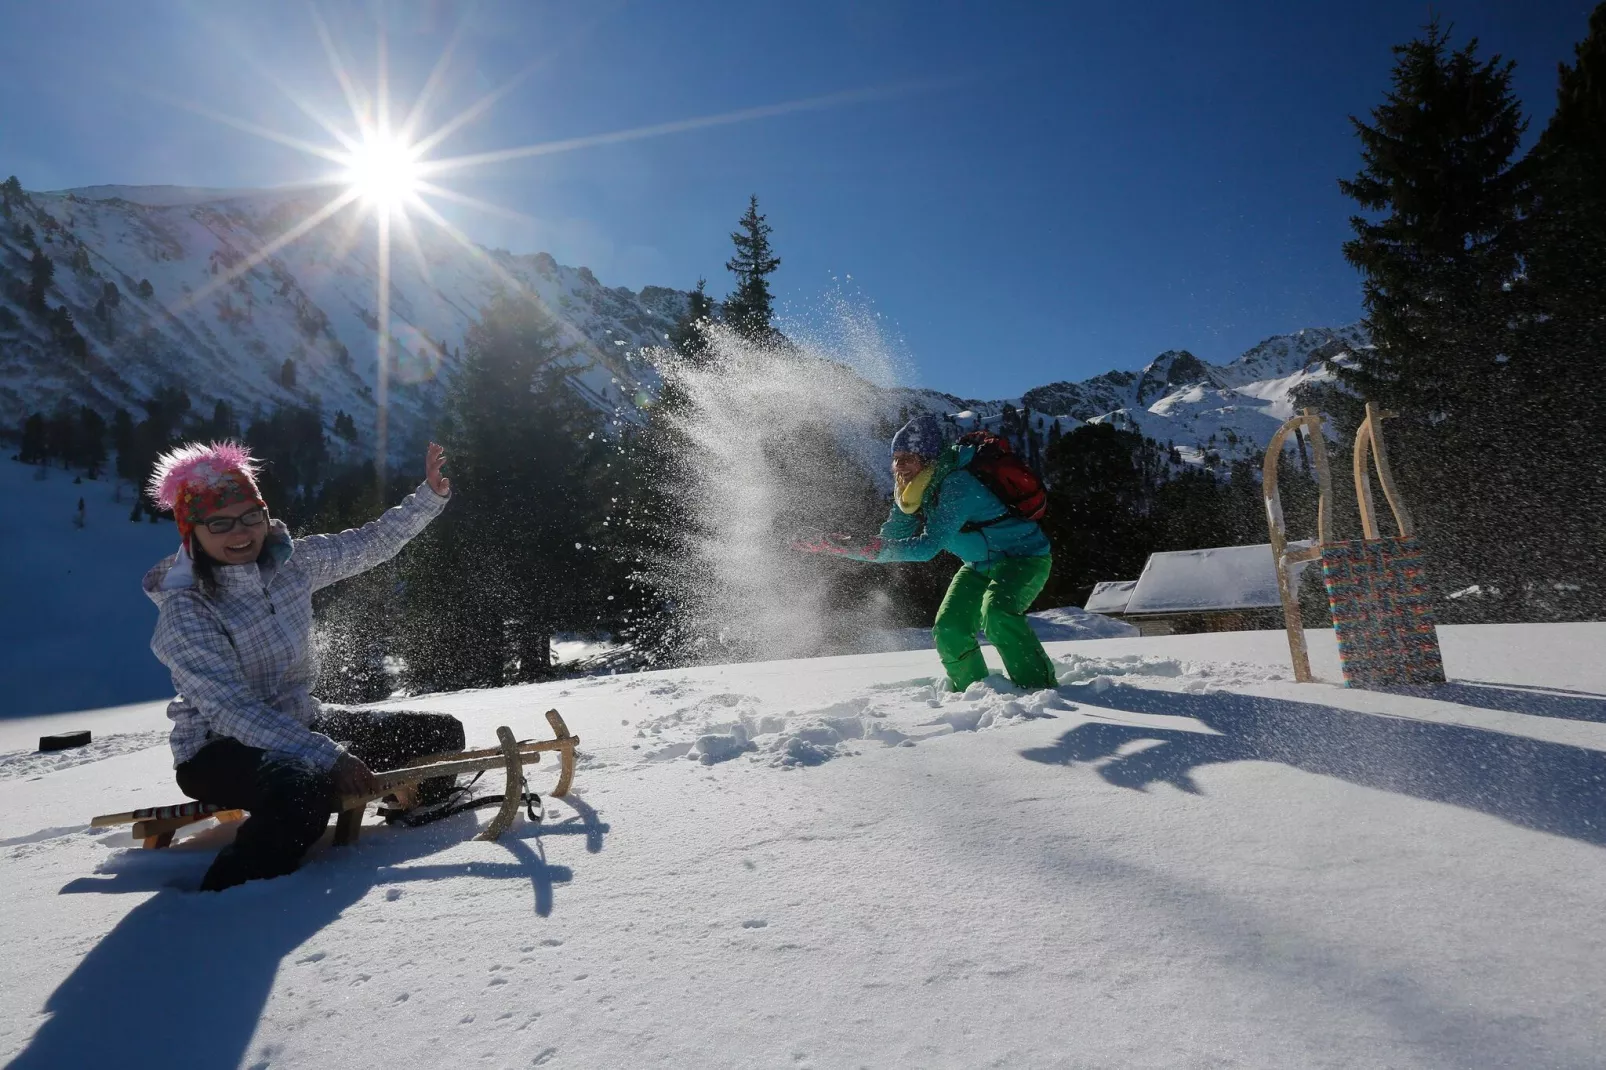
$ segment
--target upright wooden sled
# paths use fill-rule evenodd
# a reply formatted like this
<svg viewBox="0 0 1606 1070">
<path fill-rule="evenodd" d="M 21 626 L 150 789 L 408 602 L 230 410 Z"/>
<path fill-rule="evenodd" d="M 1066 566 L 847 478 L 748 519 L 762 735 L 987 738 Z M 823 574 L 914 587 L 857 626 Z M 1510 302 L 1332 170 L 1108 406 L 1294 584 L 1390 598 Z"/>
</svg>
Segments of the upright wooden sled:
<svg viewBox="0 0 1606 1070">
<path fill-rule="evenodd" d="M 552 739 L 519 743 L 506 725 L 497 728 L 498 747 L 423 757 L 404 766 L 376 774 L 377 793 L 367 796 L 348 796 L 341 799 L 334 840 L 336 846 L 356 843 L 367 805 L 402 788 L 431 778 L 498 769 L 505 769 L 506 783 L 501 808 L 477 837 L 481 840 L 495 840 L 509 828 L 517 814 L 524 788 L 523 766 L 538 763 L 543 752 L 558 752 L 560 763 L 558 782 L 549 794 L 557 798 L 567 794 L 572 784 L 579 738 L 571 734 L 557 709 L 546 711 L 546 718 L 554 734 Z M 243 820 L 247 812 L 194 801 L 179 804 L 97 816 L 91 820 L 91 827 L 112 827 L 131 823 L 133 838 L 149 849 L 167 848 L 180 828 L 212 818 L 222 821 Z"/>
<path fill-rule="evenodd" d="M 1394 482 L 1380 423 L 1392 415 L 1368 402 L 1353 445 L 1352 468 L 1362 529 L 1361 540 L 1334 541 L 1330 529 L 1331 480 L 1320 414 L 1309 408 L 1284 424 L 1272 438 L 1265 455 L 1263 481 L 1268 523 L 1295 678 L 1302 683 L 1313 680 L 1298 606 L 1295 565 L 1320 560 L 1346 686 L 1368 687 L 1439 683 L 1445 678 L 1415 524 Z M 1276 479 L 1286 435 L 1301 427 L 1308 436 L 1320 491 L 1317 539 L 1312 546 L 1290 551 Z M 1400 529 L 1397 536 L 1381 535 L 1368 471 L 1374 464 L 1384 496 Z"/>
</svg>

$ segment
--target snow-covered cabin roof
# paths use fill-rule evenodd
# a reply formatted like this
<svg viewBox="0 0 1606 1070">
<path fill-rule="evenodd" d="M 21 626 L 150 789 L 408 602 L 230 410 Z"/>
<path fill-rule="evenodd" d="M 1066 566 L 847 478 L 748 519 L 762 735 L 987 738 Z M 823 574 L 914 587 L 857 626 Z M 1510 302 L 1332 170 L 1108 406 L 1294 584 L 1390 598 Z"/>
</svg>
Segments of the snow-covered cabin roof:
<svg viewBox="0 0 1606 1070">
<path fill-rule="evenodd" d="M 1084 608 L 1088 612 L 1103 614 L 1120 614 L 1125 612 L 1132 593 L 1138 582 L 1133 580 L 1103 582 L 1096 584 Z"/>
<path fill-rule="evenodd" d="M 1271 544 L 1250 545 L 1151 554 L 1122 614 L 1129 616 L 1232 610 L 1273 609 L 1281 606 Z M 1302 542 L 1289 544 L 1291 549 L 1308 545 Z"/>
</svg>

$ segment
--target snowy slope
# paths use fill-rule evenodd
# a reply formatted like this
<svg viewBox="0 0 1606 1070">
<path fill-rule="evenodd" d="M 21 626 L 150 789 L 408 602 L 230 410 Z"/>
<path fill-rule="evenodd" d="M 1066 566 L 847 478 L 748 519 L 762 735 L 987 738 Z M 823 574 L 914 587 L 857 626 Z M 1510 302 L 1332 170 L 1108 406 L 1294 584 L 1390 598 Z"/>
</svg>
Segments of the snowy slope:
<svg viewBox="0 0 1606 1070">
<path fill-rule="evenodd" d="M 0 851 L 8 892 L 0 936 L 0 1061 L 16 1068 L 703 1066 L 1586 1068 L 1601 1065 L 1606 948 L 1597 891 L 1606 877 L 1606 815 L 1596 786 L 1606 771 L 1606 680 L 1597 657 L 1606 625 L 1586 624 L 1441 628 L 1451 685 L 1423 695 L 1392 695 L 1292 683 L 1277 632 L 1111 640 L 1052 647 L 1065 682 L 1058 690 L 1022 696 L 995 678 L 958 697 L 933 694 L 934 655 L 915 652 L 671 671 L 439 697 L 412 704 L 459 714 L 479 745 L 503 722 L 528 735 L 555 704 L 586 743 L 574 798 L 548 801 L 540 829 L 521 821 L 500 843 L 475 843 L 469 814 L 417 831 L 369 829 L 357 849 L 318 847 L 299 874 L 210 897 L 166 887 L 196 880 L 227 830 L 208 831 L 163 853 L 127 850 L 127 834 L 85 829 L 90 814 L 174 800 L 158 705 L 0 723 Z M 38 733 L 72 727 L 96 730 L 95 749 L 40 758 L 27 752 Z M 1309 635 L 1318 673 L 1337 676 L 1330 632 Z"/>
<path fill-rule="evenodd" d="M 0 665 L 6 684 L 0 691 L 0 717 L 83 708 L 163 696 L 172 686 L 168 675 L 148 647 L 157 611 L 138 585 L 149 566 L 177 548 L 176 528 L 171 522 L 129 523 L 132 489 L 104 480 L 75 482 L 75 472 L 0 461 L 0 598 L 7 610 L 0 614 Z M 83 528 L 74 523 L 80 497 L 85 504 Z"/>
<path fill-rule="evenodd" d="M 381 387 L 376 356 L 378 258 L 374 223 L 356 206 L 347 208 L 293 241 L 294 229 L 327 202 L 329 194 L 304 191 L 235 192 L 99 187 L 29 196 L 0 221 L 0 302 L 22 321 L 20 328 L 0 332 L 0 416 L 9 424 L 64 397 L 109 410 L 120 405 L 139 413 L 139 402 L 163 385 L 184 385 L 202 410 L 224 397 L 244 413 L 281 403 L 321 403 L 327 419 L 344 409 L 371 442 Z M 603 286 L 587 269 L 562 267 L 546 254 L 525 256 L 464 246 L 436 227 L 418 227 L 415 242 L 398 233 L 394 241 L 390 287 L 392 360 L 387 375 L 393 446 L 401 451 L 439 400 L 438 384 L 457 364 L 466 330 L 497 292 L 523 292 L 555 312 L 576 355 L 578 387 L 603 412 L 631 406 L 639 388 L 656 384 L 656 374 L 636 356 L 642 347 L 660 344 L 685 306 L 683 293 L 650 287 L 640 293 Z M 22 227 L 57 265 L 48 304 L 66 306 L 90 347 L 85 362 L 64 355 L 20 297 L 31 255 Z M 109 282 L 121 295 L 113 308 L 96 310 Z M 280 375 L 287 357 L 295 362 L 295 385 L 286 386 Z"/>
<path fill-rule="evenodd" d="M 285 402 L 320 402 L 328 419 L 339 409 L 353 414 L 365 439 L 373 435 L 380 387 L 376 359 L 376 240 L 372 221 L 350 207 L 248 268 L 249 258 L 273 247 L 327 202 L 327 194 L 303 190 L 235 191 L 172 187 L 99 186 L 30 196 L 0 224 L 0 302 L 23 321 L 14 331 L 0 327 L 0 419 L 10 424 L 65 397 L 109 411 L 120 405 L 137 412 L 140 401 L 161 385 L 184 384 L 205 410 L 212 398 L 227 398 L 242 412 Z M 587 370 L 575 378 L 582 392 L 601 412 L 629 411 L 655 390 L 659 378 L 641 350 L 660 344 L 685 306 L 685 294 L 657 286 L 633 291 L 606 287 L 586 269 L 559 266 L 548 254 L 519 255 L 464 246 L 435 227 L 420 226 L 416 243 L 396 237 L 391 281 L 393 369 L 387 380 L 394 450 L 404 452 L 438 403 L 440 379 L 456 366 L 465 332 L 483 306 L 501 289 L 527 293 L 558 315 Z M 1034 413 L 1033 433 L 1044 440 L 1037 418 L 1057 421 L 1064 432 L 1086 422 L 1110 422 L 1177 445 L 1195 463 L 1209 450 L 1228 458 L 1254 452 L 1292 412 L 1292 392 L 1307 382 L 1332 378 L 1327 361 L 1343 361 L 1367 340 L 1359 326 L 1315 329 L 1267 339 L 1230 364 L 1212 365 L 1181 349 L 1162 354 L 1139 372 L 1116 370 L 1079 382 L 1056 381 L 1009 399 L 977 400 L 908 387 L 879 392 L 876 409 L 891 416 L 906 408 L 959 416 L 961 426 L 997 425 L 1006 404 Z M 64 358 L 15 293 L 28 276 L 24 223 L 58 266 L 50 303 L 67 305 L 91 349 L 87 363 Z M 102 315 L 95 308 L 108 281 L 122 294 L 117 307 Z M 285 358 L 296 361 L 296 385 L 280 382 Z M 150 299 L 138 295 L 141 280 L 152 283 Z"/>
</svg>

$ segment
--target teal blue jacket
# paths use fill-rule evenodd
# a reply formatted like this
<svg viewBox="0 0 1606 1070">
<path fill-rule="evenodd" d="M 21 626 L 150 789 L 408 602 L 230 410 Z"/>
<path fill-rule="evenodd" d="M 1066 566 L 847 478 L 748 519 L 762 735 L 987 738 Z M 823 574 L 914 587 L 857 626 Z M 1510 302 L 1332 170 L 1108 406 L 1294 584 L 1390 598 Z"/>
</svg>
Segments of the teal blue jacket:
<svg viewBox="0 0 1606 1070">
<path fill-rule="evenodd" d="M 1038 523 L 1009 516 L 1007 507 L 966 468 L 974 456 L 975 447 L 951 445 L 933 463 L 937 468 L 916 513 L 906 515 L 894 500 L 888 521 L 880 529 L 878 544 L 874 542 L 863 552 L 864 559 L 882 563 L 927 561 L 946 549 L 984 574 L 1002 559 L 1045 556 L 1051 553 L 1051 544 Z M 984 525 L 967 530 L 966 525 Z"/>
</svg>

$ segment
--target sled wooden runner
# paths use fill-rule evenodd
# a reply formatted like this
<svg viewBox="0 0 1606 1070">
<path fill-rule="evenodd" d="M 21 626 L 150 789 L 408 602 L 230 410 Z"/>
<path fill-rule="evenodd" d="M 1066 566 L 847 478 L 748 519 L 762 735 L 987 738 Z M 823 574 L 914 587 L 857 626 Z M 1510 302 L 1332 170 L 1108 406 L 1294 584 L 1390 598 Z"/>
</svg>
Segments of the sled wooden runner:
<svg viewBox="0 0 1606 1070">
<path fill-rule="evenodd" d="M 1306 408 L 1301 415 L 1291 418 L 1274 434 L 1266 449 L 1263 464 L 1263 489 L 1279 593 L 1283 608 L 1293 670 L 1297 682 L 1310 682 L 1314 679 L 1297 599 L 1297 565 L 1320 560 L 1323 545 L 1331 540 L 1330 523 L 1331 477 L 1321 414 L 1312 408 Z M 1319 489 L 1317 541 L 1313 546 L 1290 551 L 1278 484 L 1278 468 L 1287 434 L 1302 428 L 1310 449 Z"/>
<path fill-rule="evenodd" d="M 517 742 L 508 726 L 497 728 L 498 747 L 429 756 L 375 775 L 377 791 L 374 795 L 343 797 L 340 802 L 334 840 L 335 845 L 355 844 L 367 804 L 427 779 L 500 769 L 505 770 L 506 782 L 502 806 L 477 839 L 496 840 L 514 821 L 524 793 L 524 766 L 537 763 L 543 753 L 557 752 L 560 764 L 558 782 L 549 794 L 563 798 L 572 786 L 579 737 L 572 735 L 557 709 L 544 714 L 553 732 L 553 739 Z M 197 801 L 97 816 L 90 821 L 93 828 L 133 824 L 133 837 L 150 850 L 168 847 L 177 829 L 215 817 L 219 821 L 243 820 L 247 813 Z"/>
</svg>

